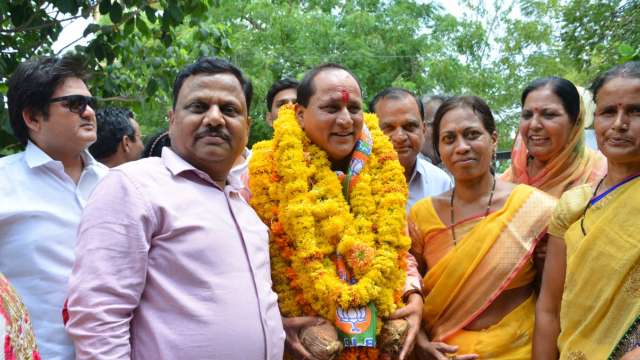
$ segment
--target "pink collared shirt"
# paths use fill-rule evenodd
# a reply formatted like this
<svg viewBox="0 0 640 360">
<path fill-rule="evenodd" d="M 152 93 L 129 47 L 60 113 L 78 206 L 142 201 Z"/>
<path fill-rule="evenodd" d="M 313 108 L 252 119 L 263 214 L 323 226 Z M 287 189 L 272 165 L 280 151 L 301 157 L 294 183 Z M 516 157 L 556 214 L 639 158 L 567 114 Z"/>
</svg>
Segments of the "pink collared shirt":
<svg viewBox="0 0 640 360">
<path fill-rule="evenodd" d="M 94 191 L 84 212 L 78 233 L 76 260 L 70 280 L 67 330 L 75 344 L 77 359 L 258 359 L 281 360 L 283 355 L 284 335 L 276 295 L 271 289 L 267 228 L 237 192 L 243 186 L 230 176 L 224 189 L 219 188 L 206 174 L 196 169 L 166 147 L 161 158 L 150 158 L 126 164 L 112 170 Z"/>
</svg>

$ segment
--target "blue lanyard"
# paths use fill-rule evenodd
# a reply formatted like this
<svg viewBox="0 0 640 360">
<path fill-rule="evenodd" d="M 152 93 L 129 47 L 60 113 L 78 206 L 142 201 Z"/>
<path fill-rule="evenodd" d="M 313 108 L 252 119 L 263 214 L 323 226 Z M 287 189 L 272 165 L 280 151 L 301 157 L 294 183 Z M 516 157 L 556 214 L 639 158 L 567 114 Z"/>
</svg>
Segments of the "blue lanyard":
<svg viewBox="0 0 640 360">
<path fill-rule="evenodd" d="M 640 173 L 638 173 L 630 176 L 624 179 L 601 194 L 597 196 L 592 197 L 590 201 L 590 205 L 594 205 L 595 204 L 607 195 L 623 185 L 639 177 L 640 177 Z"/>
</svg>

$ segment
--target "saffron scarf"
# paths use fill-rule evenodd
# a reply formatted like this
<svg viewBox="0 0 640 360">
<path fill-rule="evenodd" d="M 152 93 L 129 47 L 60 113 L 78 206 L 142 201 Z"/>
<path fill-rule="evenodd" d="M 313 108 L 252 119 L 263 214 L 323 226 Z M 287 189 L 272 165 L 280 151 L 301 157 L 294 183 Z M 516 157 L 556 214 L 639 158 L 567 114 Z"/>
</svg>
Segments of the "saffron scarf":
<svg viewBox="0 0 640 360">
<path fill-rule="evenodd" d="M 482 314 L 504 290 L 524 285 L 533 281 L 530 259 L 536 244 L 546 232 L 546 228 L 556 201 L 550 196 L 529 186 L 520 185 L 513 189 L 503 207 L 484 218 L 479 216 L 464 220 L 454 225 L 459 242 L 454 246 L 451 237 L 451 228 L 444 225 L 433 208 L 430 198 L 421 200 L 411 209 L 410 222 L 414 229 L 413 249 L 417 256 L 421 255 L 432 265 L 424 278 L 425 298 L 423 320 L 431 340 L 445 342 Z M 519 278 L 528 265 L 530 270 L 526 279 Z"/>
<path fill-rule="evenodd" d="M 537 188 L 557 198 L 564 192 L 576 186 L 587 183 L 593 183 L 602 177 L 606 172 L 607 166 L 606 159 L 600 152 L 589 149 L 585 145 L 583 129 L 591 125 L 595 106 L 588 91 L 578 87 L 581 99 L 580 112 L 577 121 L 572 127 L 566 147 L 535 176 L 530 176 L 528 172 L 528 163 L 531 157 L 520 133 L 516 137 L 511 155 L 511 167 L 501 175 L 501 179 L 519 184 L 526 184 Z"/>
<path fill-rule="evenodd" d="M 582 136 L 580 128 L 579 134 L 574 134 L 568 146 L 555 158 L 546 165 L 544 169 L 534 176 L 528 175 L 528 167 L 529 154 L 520 134 L 516 139 L 512 152 L 512 163 L 510 168 L 502 174 L 501 179 L 515 183 L 531 185 L 557 198 L 561 196 L 563 192 L 573 187 L 586 183 L 594 183 L 606 173 L 606 160 L 601 153 L 585 147 L 582 141 L 577 141 Z"/>
</svg>

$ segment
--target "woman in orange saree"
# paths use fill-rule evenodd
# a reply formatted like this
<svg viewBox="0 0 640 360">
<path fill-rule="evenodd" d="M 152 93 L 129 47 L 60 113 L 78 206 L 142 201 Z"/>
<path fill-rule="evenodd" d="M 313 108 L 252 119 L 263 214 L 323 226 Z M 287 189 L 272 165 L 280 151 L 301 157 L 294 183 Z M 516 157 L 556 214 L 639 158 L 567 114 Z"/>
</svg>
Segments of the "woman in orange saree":
<svg viewBox="0 0 640 360">
<path fill-rule="evenodd" d="M 557 77 L 548 77 L 534 81 L 525 88 L 521 97 L 522 109 L 519 133 L 514 144 L 511 156 L 511 167 L 500 177 L 504 180 L 519 184 L 527 184 L 546 192 L 558 199 L 566 190 L 585 183 L 593 183 L 603 176 L 606 171 L 606 161 L 600 153 L 585 147 L 583 129 L 588 123 L 584 103 L 588 98 L 582 98 L 575 85 L 565 79 Z"/>
<path fill-rule="evenodd" d="M 478 97 L 458 97 L 447 100 L 439 109 L 434 122 L 434 143 L 443 161 L 455 178 L 455 188 L 450 192 L 421 200 L 411 209 L 409 222 L 412 239 L 412 251 L 426 274 L 422 283 L 425 296 L 423 311 L 423 328 L 417 340 L 414 356 L 419 359 L 443 359 L 447 357 L 459 359 L 530 359 L 535 307 L 533 286 L 536 270 L 531 260 L 536 245 L 543 235 L 555 203 L 554 198 L 527 185 L 516 185 L 496 179 L 491 170 L 492 156 L 495 152 L 496 140 L 495 124 L 489 107 Z"/>
</svg>

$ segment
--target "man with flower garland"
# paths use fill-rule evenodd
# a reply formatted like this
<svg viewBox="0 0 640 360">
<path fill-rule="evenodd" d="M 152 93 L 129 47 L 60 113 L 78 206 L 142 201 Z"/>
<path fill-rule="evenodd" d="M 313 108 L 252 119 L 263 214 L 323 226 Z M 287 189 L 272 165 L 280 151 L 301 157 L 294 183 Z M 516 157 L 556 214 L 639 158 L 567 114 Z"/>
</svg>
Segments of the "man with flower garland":
<svg viewBox="0 0 640 360">
<path fill-rule="evenodd" d="M 221 59 L 203 58 L 181 70 L 174 83 L 172 109 L 169 113 L 169 134 L 172 145 L 163 148 L 162 155 L 124 164 L 110 172 L 93 193 L 81 221 L 76 249 L 77 255 L 69 286 L 67 329 L 75 344 L 77 359 L 204 359 L 231 360 L 252 359 L 281 360 L 283 355 L 284 335 L 276 294 L 271 290 L 267 229 L 239 193 L 244 184 L 228 173 L 247 143 L 250 120 L 248 116 L 252 94 L 252 85 L 237 67 Z"/>
<path fill-rule="evenodd" d="M 297 89 L 297 105 L 282 108 L 275 124 L 275 139 L 255 144 L 249 168 L 249 185 L 253 196 L 251 202 L 261 218 L 271 227 L 271 257 L 274 288 L 278 295 L 286 333 L 288 353 L 297 358 L 315 359 L 313 351 L 304 340 L 306 330 L 327 322 L 335 324 L 341 341 L 346 347 L 340 359 L 378 358 L 380 352 L 375 343 L 384 322 L 390 319 L 405 318 L 409 326 L 408 334 L 398 358 L 404 359 L 411 349 L 421 320 L 422 301 L 419 276 L 415 270 L 415 260 L 408 255 L 410 241 L 406 235 L 405 205 L 407 196 L 407 187 L 401 166 L 392 145 L 378 127 L 375 115 L 363 114 L 361 88 L 356 78 L 348 69 L 336 64 L 325 64 L 308 71 Z"/>
<path fill-rule="evenodd" d="M 451 189 L 452 185 L 451 178 L 442 170 L 419 156 L 425 140 L 426 125 L 424 121 L 424 110 L 422 102 L 409 90 L 391 87 L 385 89 L 376 95 L 371 102 L 369 108 L 378 116 L 381 130 L 389 137 L 398 155 L 400 162 L 404 168 L 404 172 L 409 188 L 409 195 L 406 207 L 407 211 L 419 200 L 425 197 L 437 195 Z"/>
</svg>

